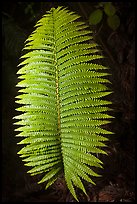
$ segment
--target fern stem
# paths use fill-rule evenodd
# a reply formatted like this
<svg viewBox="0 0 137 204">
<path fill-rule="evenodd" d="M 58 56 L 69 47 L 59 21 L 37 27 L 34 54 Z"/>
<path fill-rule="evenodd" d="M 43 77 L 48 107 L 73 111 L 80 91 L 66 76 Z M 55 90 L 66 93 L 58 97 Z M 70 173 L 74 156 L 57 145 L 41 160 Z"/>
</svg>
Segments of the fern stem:
<svg viewBox="0 0 137 204">
<path fill-rule="evenodd" d="M 54 59 L 56 74 L 56 90 L 57 104 L 58 121 L 58 136 L 60 137 L 61 122 L 60 113 L 60 104 L 59 89 L 59 77 L 57 61 L 57 54 L 56 43 L 54 45 Z M 54 15 L 53 16 L 54 9 L 52 10 L 53 24 L 53 33 L 55 41 L 56 42 L 56 35 L 55 30 L 56 30 L 55 28 L 55 24 L 54 26 L 55 22 Z"/>
<path fill-rule="evenodd" d="M 59 92 L 59 88 L 58 77 L 57 64 L 56 67 L 56 91 L 57 101 L 57 105 L 58 119 L 58 130 L 60 136 L 60 103 Z"/>
</svg>

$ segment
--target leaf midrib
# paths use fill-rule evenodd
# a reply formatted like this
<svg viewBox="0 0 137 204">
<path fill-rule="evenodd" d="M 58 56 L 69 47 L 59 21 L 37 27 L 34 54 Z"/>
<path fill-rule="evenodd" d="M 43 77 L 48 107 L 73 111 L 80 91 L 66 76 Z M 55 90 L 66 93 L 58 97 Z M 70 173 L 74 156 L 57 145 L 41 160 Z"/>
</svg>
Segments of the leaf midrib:
<svg viewBox="0 0 137 204">
<path fill-rule="evenodd" d="M 56 90 L 57 106 L 58 122 L 58 131 L 57 129 L 59 140 L 61 139 L 60 136 L 61 124 L 60 109 L 60 103 L 59 88 L 59 74 L 57 62 L 57 53 L 56 42 L 57 36 L 56 38 L 55 25 L 54 10 L 52 10 L 53 25 L 53 29 L 54 45 L 54 60 L 55 70 L 55 74 L 56 78 L 55 76 L 56 84 Z"/>
</svg>

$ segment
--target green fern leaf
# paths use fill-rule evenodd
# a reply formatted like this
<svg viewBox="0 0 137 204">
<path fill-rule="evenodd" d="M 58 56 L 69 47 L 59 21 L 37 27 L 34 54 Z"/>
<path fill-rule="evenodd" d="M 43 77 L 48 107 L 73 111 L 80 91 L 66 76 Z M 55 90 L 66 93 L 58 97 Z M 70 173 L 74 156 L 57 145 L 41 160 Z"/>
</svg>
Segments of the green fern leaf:
<svg viewBox="0 0 137 204">
<path fill-rule="evenodd" d="M 93 40 L 92 31 L 88 30 L 88 26 L 83 22 L 79 20 L 80 16 L 62 7 L 58 7 L 57 9 L 53 8 L 37 22 L 35 31 L 31 34 L 25 42 L 26 43 L 24 49 L 29 51 L 21 57 L 23 61 L 19 64 L 20 68 L 17 73 L 19 81 L 17 85 L 20 94 L 16 98 L 16 103 L 21 104 L 16 110 L 23 112 L 19 115 L 13 118 L 18 121 L 13 124 L 21 126 L 14 130 L 20 132 L 15 136 L 24 138 L 17 144 L 23 144 L 24 146 L 18 153 L 27 166 L 32 168 L 27 172 L 32 175 L 45 174 L 38 183 L 46 182 L 46 189 L 56 181 L 60 173 L 64 172 L 65 179 L 68 187 L 74 198 L 78 201 L 75 191 L 75 187 L 79 188 L 87 195 L 86 191 L 82 182 L 83 179 L 95 185 L 93 177 L 101 176 L 91 169 L 93 167 L 102 168 L 103 164 L 97 155 L 100 154 L 107 154 L 104 149 L 108 138 L 103 135 L 114 134 L 102 128 L 102 125 L 108 124 L 113 117 L 105 113 L 111 110 L 108 106 L 112 102 L 102 99 L 113 92 L 106 86 L 111 82 L 105 77 L 110 75 L 106 70 L 109 68 L 96 63 L 97 60 L 103 58 L 100 52 L 99 46 Z"/>
</svg>

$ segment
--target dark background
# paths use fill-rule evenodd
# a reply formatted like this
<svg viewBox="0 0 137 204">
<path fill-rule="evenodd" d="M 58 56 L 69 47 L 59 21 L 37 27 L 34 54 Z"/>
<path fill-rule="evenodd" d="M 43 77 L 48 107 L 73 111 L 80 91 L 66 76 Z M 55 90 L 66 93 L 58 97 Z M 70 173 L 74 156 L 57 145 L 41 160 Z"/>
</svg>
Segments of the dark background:
<svg viewBox="0 0 137 204">
<path fill-rule="evenodd" d="M 130 2 L 115 2 L 113 3 L 117 10 L 117 14 L 120 19 L 120 27 L 115 31 L 108 27 L 105 15 L 101 24 L 94 26 L 90 26 L 94 33 L 94 38 L 101 47 L 106 57 L 106 63 L 110 68 L 111 75 L 109 79 L 112 83 L 112 88 L 114 92 L 110 98 L 113 103 L 112 107 L 114 110 L 112 114 L 116 117 L 107 128 L 111 131 L 115 132 L 114 136 L 110 136 L 110 142 L 107 150 L 109 155 L 108 157 L 102 157 L 104 164 L 104 170 L 102 170 L 102 177 L 97 180 L 97 185 L 93 186 L 85 182 L 86 188 L 89 195 L 88 201 L 119 201 L 124 202 L 129 201 L 134 201 L 135 197 L 135 165 L 134 161 L 135 155 L 135 147 L 134 143 L 135 137 L 135 111 L 134 107 L 135 103 L 135 3 L 128 1 Z M 45 192 L 43 186 L 37 185 L 37 178 L 33 178 L 26 173 L 27 169 L 17 154 L 20 148 L 17 144 L 18 140 L 15 135 L 12 117 L 16 115 L 16 106 L 14 97 L 17 95 L 17 88 L 15 88 L 17 81 L 16 73 L 18 69 L 19 59 L 24 43 L 28 36 L 34 29 L 33 27 L 36 23 L 51 7 L 55 7 L 59 5 L 66 6 L 71 10 L 81 15 L 84 21 L 88 23 L 90 13 L 94 10 L 97 3 L 83 2 L 65 2 L 61 3 L 55 2 L 14 2 L 3 2 L 2 9 L 2 202 L 17 202 L 21 201 L 25 202 L 29 201 L 50 202 L 74 202 L 74 200 L 65 186 L 63 178 L 61 176 L 56 183 L 47 190 Z M 82 194 L 80 190 L 76 190 L 81 201 L 87 201 L 87 198 Z"/>
</svg>

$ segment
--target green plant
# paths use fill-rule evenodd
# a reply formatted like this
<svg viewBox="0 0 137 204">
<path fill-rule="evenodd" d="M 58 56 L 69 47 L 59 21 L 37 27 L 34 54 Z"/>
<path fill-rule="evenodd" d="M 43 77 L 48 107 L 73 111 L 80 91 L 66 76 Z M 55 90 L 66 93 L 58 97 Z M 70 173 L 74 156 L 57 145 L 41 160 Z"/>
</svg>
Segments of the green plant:
<svg viewBox="0 0 137 204">
<path fill-rule="evenodd" d="M 103 13 L 105 13 L 107 17 L 107 23 L 109 27 L 113 30 L 115 30 L 119 27 L 120 23 L 120 21 L 119 17 L 116 13 L 116 9 L 114 5 L 113 6 L 112 2 L 99 2 L 96 7 L 96 10 L 95 10 L 90 14 L 89 19 L 89 24 L 92 25 L 96 25 L 100 23 L 102 21 L 103 17 Z"/>
<path fill-rule="evenodd" d="M 34 167 L 27 172 L 33 175 L 44 173 L 44 177 L 38 183 L 47 182 L 46 189 L 55 182 L 62 170 L 63 171 L 68 188 L 77 201 L 78 200 L 74 189 L 74 185 L 80 188 L 86 195 L 86 191 L 81 180 L 82 179 L 95 184 L 90 176 L 100 176 L 92 170 L 91 167 L 98 167 L 102 168 L 102 163 L 96 154 L 108 154 L 101 148 L 106 146 L 105 141 L 109 140 L 102 134 L 112 134 L 100 126 L 111 122 L 107 119 L 113 118 L 104 112 L 112 109 L 106 106 L 112 102 L 100 99 L 112 92 L 104 85 L 110 81 L 104 77 L 109 75 L 106 71 L 107 67 L 97 64 L 96 60 L 104 57 L 98 54 L 99 50 L 97 45 L 94 41 L 90 31 L 85 23 L 78 19 L 81 17 L 63 7 L 58 7 L 57 9 L 53 8 L 48 12 L 43 17 L 36 25 L 36 29 L 29 37 L 26 41 L 24 49 L 30 51 L 21 57 L 25 60 L 18 65 L 22 66 L 18 72 L 20 81 L 16 86 L 24 88 L 19 90 L 22 94 L 17 96 L 18 100 L 16 102 L 24 105 L 16 109 L 24 113 L 13 118 L 20 120 L 15 125 L 22 125 L 15 131 L 22 131 L 16 136 L 25 138 L 19 144 L 27 145 L 18 152 L 26 163 L 25 165 Z"/>
</svg>

